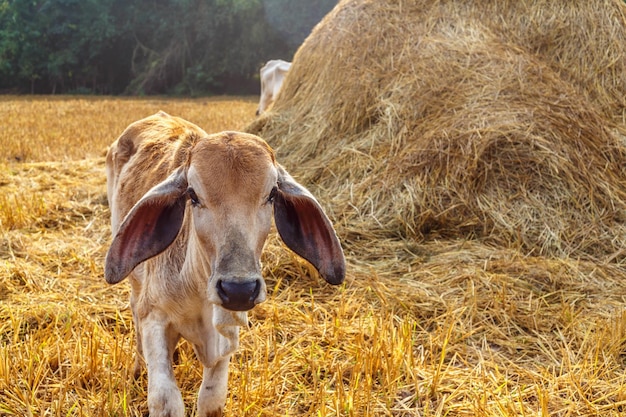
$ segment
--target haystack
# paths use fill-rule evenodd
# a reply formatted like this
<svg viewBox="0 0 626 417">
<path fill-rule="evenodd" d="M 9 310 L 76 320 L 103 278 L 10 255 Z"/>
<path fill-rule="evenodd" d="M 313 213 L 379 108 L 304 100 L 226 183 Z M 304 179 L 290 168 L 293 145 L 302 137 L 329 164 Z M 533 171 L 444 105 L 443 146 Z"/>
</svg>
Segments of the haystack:
<svg viewBox="0 0 626 417">
<path fill-rule="evenodd" d="M 441 238 L 479 239 L 485 243 L 520 249 L 523 253 L 622 260 L 626 257 L 626 5 L 619 0 L 558 2 L 480 1 L 403 1 L 349 0 L 341 2 L 315 29 L 299 49 L 282 90 L 271 111 L 246 128 L 268 139 L 297 178 L 315 190 L 334 218 L 349 251 L 359 252 L 360 257 L 379 256 L 376 242 L 391 241 L 407 244 Z"/>
</svg>

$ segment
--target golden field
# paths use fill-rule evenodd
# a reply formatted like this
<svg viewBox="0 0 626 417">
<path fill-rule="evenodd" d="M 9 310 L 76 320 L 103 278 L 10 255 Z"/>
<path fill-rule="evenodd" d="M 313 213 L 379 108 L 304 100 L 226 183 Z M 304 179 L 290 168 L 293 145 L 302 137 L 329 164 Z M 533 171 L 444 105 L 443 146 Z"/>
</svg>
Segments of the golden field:
<svg viewBox="0 0 626 417">
<path fill-rule="evenodd" d="M 368 235 L 357 236 L 329 201 L 320 201 L 334 218 L 340 238 L 345 234 L 348 275 L 343 287 L 330 287 L 271 234 L 263 260 L 270 297 L 250 313 L 250 327 L 241 331 L 241 348 L 232 358 L 226 416 L 618 416 L 626 414 L 626 266 L 623 261 L 525 255 L 515 249 L 486 244 L 479 240 L 397 240 Z M 110 236 L 103 158 L 107 147 L 130 122 L 161 110 L 193 121 L 208 132 L 242 129 L 255 120 L 256 98 L 184 99 L 155 98 L 13 97 L 0 97 L 0 349 L 0 416 L 146 416 L 146 376 L 132 380 L 134 336 L 126 282 L 111 287 L 104 282 L 102 267 Z M 202 371 L 190 347 L 183 341 L 175 372 L 189 412 L 193 409 Z M 281 161 L 296 178 L 306 177 L 298 161 L 278 149 Z M 305 184 L 315 193 L 316 183 Z"/>
</svg>

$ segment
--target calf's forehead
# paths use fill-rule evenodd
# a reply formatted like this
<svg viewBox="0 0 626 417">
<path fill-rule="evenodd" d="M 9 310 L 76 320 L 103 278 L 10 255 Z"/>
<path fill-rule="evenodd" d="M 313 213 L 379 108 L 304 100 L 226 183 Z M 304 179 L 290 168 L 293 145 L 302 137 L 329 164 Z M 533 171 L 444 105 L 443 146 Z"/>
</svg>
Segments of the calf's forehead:
<svg viewBox="0 0 626 417">
<path fill-rule="evenodd" d="M 236 132 L 225 132 L 218 134 L 212 135 L 196 143 L 191 153 L 189 163 L 189 185 L 202 187 L 202 192 L 208 194 L 208 198 L 222 198 L 226 195 L 239 194 L 264 193 L 271 184 L 276 182 L 277 173 L 274 153 L 270 146 L 262 139 L 253 135 Z"/>
</svg>

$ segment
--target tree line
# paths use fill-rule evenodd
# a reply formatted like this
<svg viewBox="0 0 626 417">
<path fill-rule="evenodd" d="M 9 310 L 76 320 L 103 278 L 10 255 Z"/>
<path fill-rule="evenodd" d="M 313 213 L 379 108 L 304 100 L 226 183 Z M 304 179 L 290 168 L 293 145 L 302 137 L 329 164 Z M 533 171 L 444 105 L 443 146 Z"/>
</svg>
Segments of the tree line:
<svg viewBox="0 0 626 417">
<path fill-rule="evenodd" d="M 128 94 L 132 95 L 165 94 L 186 95 L 227 94 L 248 94 L 258 92 L 258 70 L 266 60 L 279 58 L 289 60 L 310 31 L 336 4 L 338 0 L 0 0 L 0 93 L 64 94 Z"/>
</svg>

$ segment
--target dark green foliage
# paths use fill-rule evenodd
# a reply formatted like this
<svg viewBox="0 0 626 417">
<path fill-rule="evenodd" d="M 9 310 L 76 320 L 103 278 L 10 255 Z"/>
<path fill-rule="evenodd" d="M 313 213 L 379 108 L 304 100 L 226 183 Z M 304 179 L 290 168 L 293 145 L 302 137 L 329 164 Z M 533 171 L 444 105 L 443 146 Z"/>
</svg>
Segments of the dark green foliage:
<svg viewBox="0 0 626 417">
<path fill-rule="evenodd" d="M 289 60 L 314 25 L 336 4 L 335 0 L 23 0 L 0 0 L 0 92 L 139 94 L 174 94 L 197 95 L 216 93 L 258 93 L 258 70 L 266 60 L 278 58 Z"/>
</svg>

